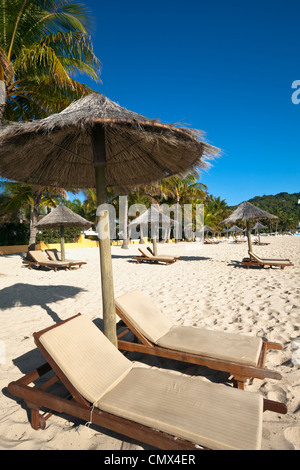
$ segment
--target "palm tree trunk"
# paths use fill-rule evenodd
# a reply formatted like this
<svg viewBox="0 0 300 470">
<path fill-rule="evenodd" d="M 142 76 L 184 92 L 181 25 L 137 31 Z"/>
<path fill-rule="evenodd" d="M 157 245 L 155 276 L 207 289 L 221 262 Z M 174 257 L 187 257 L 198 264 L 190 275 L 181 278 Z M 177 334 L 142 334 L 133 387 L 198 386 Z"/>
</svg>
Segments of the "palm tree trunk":
<svg viewBox="0 0 300 470">
<path fill-rule="evenodd" d="M 35 226 L 35 225 L 38 221 L 39 212 L 39 208 L 41 200 L 42 193 L 40 189 L 37 188 L 33 190 L 33 206 L 32 215 L 30 223 L 30 233 L 28 251 L 31 250 L 35 250 L 36 238 L 37 230 Z"/>
<path fill-rule="evenodd" d="M 0 80 L 0 127 L 4 126 L 3 125 L 3 117 L 5 109 L 6 103 L 6 86 L 4 80 Z"/>
</svg>

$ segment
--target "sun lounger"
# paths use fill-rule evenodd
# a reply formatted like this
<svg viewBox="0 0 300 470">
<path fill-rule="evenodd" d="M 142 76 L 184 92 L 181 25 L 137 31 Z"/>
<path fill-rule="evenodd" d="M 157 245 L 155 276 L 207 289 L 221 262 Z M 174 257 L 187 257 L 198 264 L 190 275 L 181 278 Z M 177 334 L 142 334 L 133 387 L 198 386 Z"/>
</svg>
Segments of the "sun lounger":
<svg viewBox="0 0 300 470">
<path fill-rule="evenodd" d="M 49 259 L 52 261 L 61 261 L 61 256 L 57 249 L 49 249 L 45 250 L 47 254 Z M 87 263 L 83 261 L 69 260 L 65 260 L 65 261 L 70 263 L 72 266 L 76 266 L 80 267 L 82 265 L 87 264 Z"/>
<path fill-rule="evenodd" d="M 151 355 L 158 356 L 204 366 L 216 370 L 227 372 L 233 376 L 239 388 L 243 389 L 246 381 L 251 378 L 266 379 L 281 379 L 281 375 L 277 372 L 265 369 L 266 354 L 269 349 L 282 350 L 282 345 L 261 340 L 261 338 L 220 331 L 216 331 L 186 326 L 175 326 L 163 316 L 160 310 L 154 306 L 151 298 L 136 290 L 118 297 L 115 302 L 116 313 L 128 328 L 118 333 L 118 346 L 119 350 L 133 351 Z M 129 329 L 141 343 L 121 339 Z"/>
<path fill-rule="evenodd" d="M 252 242 L 256 245 L 265 246 L 271 244 L 267 242 L 261 242 L 260 240 L 256 239 Z"/>
<path fill-rule="evenodd" d="M 48 258 L 43 252 L 39 250 L 34 250 L 36 251 L 28 251 L 29 259 L 23 260 L 23 262 L 22 263 L 26 265 L 31 269 L 32 266 L 42 267 L 46 267 L 55 270 L 56 272 L 58 268 L 64 268 L 65 270 L 70 269 L 70 262 L 66 261 L 53 261 Z"/>
<path fill-rule="evenodd" d="M 136 256 L 132 258 L 137 261 L 138 265 L 141 262 L 146 262 L 159 263 L 161 262 L 167 265 L 171 264 L 181 258 L 167 255 L 163 255 L 155 256 L 148 250 L 144 248 L 139 248 L 140 253 L 141 251 L 141 256 Z"/>
<path fill-rule="evenodd" d="M 169 371 L 142 366 L 131 362 L 107 339 L 99 329 L 86 315 L 79 315 L 34 334 L 35 343 L 48 363 L 7 385 L 9 393 L 24 400 L 31 411 L 31 424 L 34 429 L 45 428 L 46 422 L 53 412 L 64 413 L 111 430 L 161 449 L 173 449 L 196 450 L 202 448 L 229 450 L 236 449 L 260 449 L 263 423 L 263 411 L 268 410 L 283 413 L 287 412 L 286 405 L 265 399 L 260 394 L 247 392 L 220 384 L 214 384 L 197 377 L 191 377 Z M 51 387 L 57 380 L 61 381 L 71 396 L 71 401 L 51 392 Z M 38 388 L 30 385 L 51 369 L 55 375 L 51 377 Z M 48 409 L 43 417 L 40 413 L 39 408 Z"/>
<path fill-rule="evenodd" d="M 242 261 L 242 265 L 245 265 L 248 270 L 250 266 L 270 266 L 279 267 L 283 269 L 288 266 L 293 266 L 293 263 L 288 259 L 262 259 L 257 256 L 253 252 L 249 251 L 249 258 L 244 258 Z"/>
</svg>

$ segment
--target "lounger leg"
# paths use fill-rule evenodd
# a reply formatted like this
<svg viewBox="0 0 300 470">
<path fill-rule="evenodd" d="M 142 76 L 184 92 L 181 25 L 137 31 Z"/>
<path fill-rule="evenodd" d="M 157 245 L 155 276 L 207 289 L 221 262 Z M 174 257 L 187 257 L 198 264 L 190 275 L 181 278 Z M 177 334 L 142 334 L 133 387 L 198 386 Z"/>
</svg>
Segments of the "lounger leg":
<svg viewBox="0 0 300 470">
<path fill-rule="evenodd" d="M 39 412 L 39 408 L 35 405 L 31 403 L 27 403 L 27 406 L 30 408 L 31 412 L 31 425 L 33 429 L 38 430 L 39 428 L 44 429 L 45 429 L 46 425 L 46 420 L 41 416 Z"/>
<path fill-rule="evenodd" d="M 233 378 L 236 383 L 237 388 L 243 390 L 244 390 L 244 387 L 247 380 L 245 377 L 238 376 L 234 376 Z"/>
</svg>

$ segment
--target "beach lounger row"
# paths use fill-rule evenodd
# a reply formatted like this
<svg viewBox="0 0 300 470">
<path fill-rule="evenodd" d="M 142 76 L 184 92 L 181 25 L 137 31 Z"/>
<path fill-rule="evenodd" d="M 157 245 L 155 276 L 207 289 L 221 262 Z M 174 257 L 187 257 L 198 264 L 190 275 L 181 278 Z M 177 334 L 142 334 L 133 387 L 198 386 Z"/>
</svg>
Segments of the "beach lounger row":
<svg viewBox="0 0 300 470">
<path fill-rule="evenodd" d="M 35 342 L 47 363 L 16 381 L 10 383 L 8 387 L 9 393 L 24 400 L 31 411 L 31 424 L 34 429 L 44 429 L 48 418 L 54 413 L 63 413 L 103 427 L 160 449 L 193 450 L 203 449 L 226 450 L 256 450 L 261 448 L 263 421 L 263 412 L 269 410 L 278 413 L 286 413 L 286 406 L 280 403 L 264 399 L 262 395 L 241 390 L 224 385 L 211 383 L 200 378 L 133 363 L 116 348 L 87 316 L 80 314 L 34 334 Z M 51 388 L 58 380 L 63 384 L 70 399 L 54 393 Z M 48 380 L 38 387 L 39 378 L 48 374 Z M 42 416 L 40 408 L 45 412 Z"/>
<path fill-rule="evenodd" d="M 113 345 L 87 316 L 79 314 L 33 335 L 35 343 L 47 362 L 35 370 L 8 385 L 9 393 L 24 400 L 31 411 L 31 424 L 34 429 L 45 428 L 47 419 L 54 413 L 63 413 L 103 427 L 160 449 L 193 450 L 202 449 L 225 450 L 256 450 L 261 448 L 263 421 L 263 411 L 270 411 L 284 414 L 288 411 L 285 404 L 265 399 L 258 393 L 251 393 L 244 390 L 247 379 L 282 379 L 279 373 L 265 368 L 266 355 L 270 349 L 281 350 L 283 345 L 251 336 L 186 326 L 174 326 L 143 292 L 137 290 L 118 297 L 115 302 L 116 312 L 120 319 L 118 326 L 118 349 Z M 184 374 L 132 362 L 120 351 L 129 351 L 181 361 L 228 373 L 233 378 L 236 388 L 223 384 L 214 384 L 200 377 L 192 377 Z M 291 266 L 290 260 L 261 260 L 249 251 L 249 257 L 242 263 L 260 265 Z M 140 248 L 141 257 L 154 262 L 175 262 L 178 258 L 166 256 L 156 257 L 148 250 Z M 60 263 L 78 263 L 74 261 L 43 260 L 35 250 L 32 255 L 38 255 L 33 261 L 38 265 L 51 266 L 51 261 L 61 267 L 65 267 Z M 65 386 L 66 396 L 56 394 L 62 387 L 52 389 L 58 381 Z M 124 339 L 127 334 L 135 340 Z"/>
<path fill-rule="evenodd" d="M 32 266 L 41 267 L 45 267 L 57 271 L 58 267 L 66 270 L 73 269 L 77 269 L 83 265 L 88 263 L 83 261 L 67 260 L 61 261 L 59 253 L 57 250 L 46 250 L 47 257 L 44 252 L 40 250 L 36 250 L 34 251 L 28 251 L 28 258 L 30 259 L 23 260 L 23 264 L 28 266 L 30 270 Z"/>
</svg>

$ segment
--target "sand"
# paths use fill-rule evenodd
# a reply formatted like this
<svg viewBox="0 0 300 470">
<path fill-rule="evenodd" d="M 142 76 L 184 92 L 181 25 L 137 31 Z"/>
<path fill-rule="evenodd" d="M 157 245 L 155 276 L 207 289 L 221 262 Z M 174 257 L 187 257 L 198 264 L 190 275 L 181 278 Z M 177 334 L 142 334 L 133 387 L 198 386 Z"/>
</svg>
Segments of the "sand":
<svg viewBox="0 0 300 470">
<path fill-rule="evenodd" d="M 159 244 L 159 253 L 182 255 L 183 259 L 170 266 L 134 263 L 132 256 L 138 254 L 138 245 L 131 245 L 127 251 L 117 246 L 112 246 L 115 297 L 134 289 L 140 289 L 150 296 L 166 316 L 179 325 L 190 325 L 258 336 L 283 344 L 283 351 L 269 351 L 265 367 L 281 372 L 282 380 L 253 380 L 245 386 L 247 390 L 260 393 L 267 398 L 284 402 L 288 408 L 288 413 L 284 415 L 269 412 L 264 412 L 262 450 L 300 450 L 300 317 L 299 312 L 300 236 L 263 237 L 268 246 L 255 246 L 255 252 L 262 257 L 292 259 L 295 265 L 282 270 L 277 268 L 245 269 L 237 263 L 247 254 L 247 243 L 223 242 L 217 245 L 205 245 L 197 243 Z M 49 419 L 45 430 L 33 430 L 28 421 L 28 409 L 22 401 L 11 396 L 7 390 L 7 384 L 45 362 L 33 343 L 32 333 L 80 312 L 87 315 L 101 326 L 102 313 L 99 262 L 99 253 L 97 247 L 81 250 L 67 250 L 67 258 L 84 260 L 88 263 L 76 271 L 30 270 L 22 264 L 22 254 L 0 256 L 0 388 L 1 392 L 0 431 L 0 449 L 15 450 L 31 450 L 37 449 L 54 450 L 85 449 L 119 450 L 150 449 L 147 446 L 68 416 L 53 416 Z M 147 363 L 156 367 L 172 368 L 185 373 L 201 376 L 205 380 L 220 382 L 220 387 L 230 384 L 229 374 L 161 359 L 132 354 L 129 358 Z"/>
</svg>

